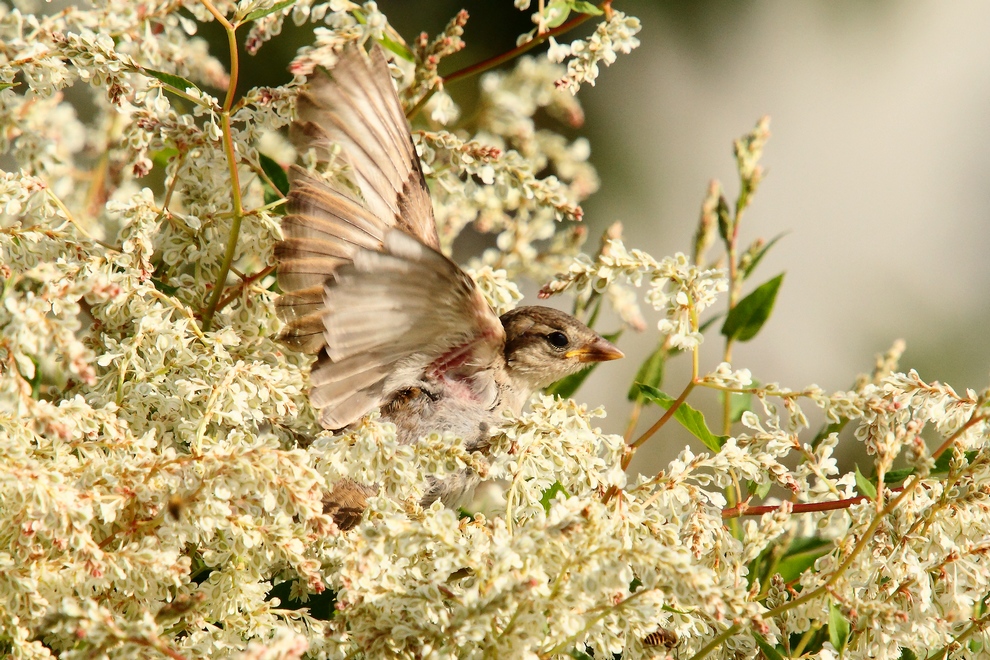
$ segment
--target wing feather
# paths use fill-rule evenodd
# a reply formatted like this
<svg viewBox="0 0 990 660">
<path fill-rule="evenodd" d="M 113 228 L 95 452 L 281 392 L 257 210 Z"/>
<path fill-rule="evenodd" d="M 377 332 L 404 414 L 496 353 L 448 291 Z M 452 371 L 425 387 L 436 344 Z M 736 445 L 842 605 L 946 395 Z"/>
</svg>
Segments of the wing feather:
<svg viewBox="0 0 990 660">
<path fill-rule="evenodd" d="M 319 162 L 329 162 L 338 144 L 341 155 L 350 166 L 359 194 L 344 184 L 325 181 L 295 165 L 290 172 L 291 187 L 283 229 L 284 239 L 276 248 L 279 286 L 287 296 L 322 285 L 341 266 L 349 262 L 357 249 L 379 250 L 385 233 L 395 226 L 435 248 L 438 242 L 432 207 L 422 171 L 383 53 L 377 45 L 367 54 L 356 43 L 345 46 L 333 71 L 319 70 L 309 79 L 309 90 L 299 94 L 296 120 L 289 133 L 301 154 L 313 150 Z M 294 347 L 318 353 L 321 343 L 301 337 L 312 337 L 310 316 L 314 311 L 310 304 L 304 311 L 280 302 L 277 310 L 287 325 L 280 338 Z"/>
<path fill-rule="evenodd" d="M 353 422 L 368 411 L 385 403 L 390 395 L 418 384 L 426 376 L 467 379 L 495 364 L 504 344 L 504 329 L 471 279 L 453 262 L 398 229 L 386 234 L 382 251 L 359 250 L 352 263 L 341 267 L 324 289 L 325 358 L 313 369 L 311 399 L 322 411 L 321 421 L 330 428 L 338 428 Z M 455 364 L 446 364 L 449 355 L 459 356 Z"/>
<path fill-rule="evenodd" d="M 278 281 L 283 293 L 275 306 L 286 325 L 280 337 L 291 348 L 318 355 L 311 372 L 310 400 L 321 412 L 321 423 L 328 428 L 342 428 L 427 377 L 470 380 L 496 363 L 504 344 L 504 329 L 470 278 L 437 250 L 439 243 L 428 189 L 382 50 L 376 45 L 368 55 L 354 43 L 344 48 L 334 69 L 315 72 L 297 102 L 298 119 L 289 132 L 300 153 L 312 152 L 323 165 L 340 156 L 348 166 L 351 183 L 327 181 L 300 167 L 291 168 L 287 213 L 282 224 L 284 239 L 277 245 Z M 477 379 L 480 391 L 491 392 L 491 377 Z"/>
</svg>

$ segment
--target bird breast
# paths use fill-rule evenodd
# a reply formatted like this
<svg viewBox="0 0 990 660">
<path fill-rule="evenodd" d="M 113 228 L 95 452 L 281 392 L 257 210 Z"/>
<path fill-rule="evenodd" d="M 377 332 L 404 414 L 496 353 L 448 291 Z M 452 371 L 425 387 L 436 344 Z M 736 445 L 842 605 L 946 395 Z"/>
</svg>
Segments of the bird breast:
<svg viewBox="0 0 990 660">
<path fill-rule="evenodd" d="M 429 433 L 449 433 L 462 439 L 468 451 L 487 451 L 489 429 L 499 423 L 504 406 L 502 402 L 502 389 L 490 373 L 481 373 L 470 379 L 454 379 L 445 377 L 424 379 L 417 386 L 398 391 L 381 410 L 383 419 L 396 425 L 398 439 L 402 443 L 413 443 Z"/>
</svg>

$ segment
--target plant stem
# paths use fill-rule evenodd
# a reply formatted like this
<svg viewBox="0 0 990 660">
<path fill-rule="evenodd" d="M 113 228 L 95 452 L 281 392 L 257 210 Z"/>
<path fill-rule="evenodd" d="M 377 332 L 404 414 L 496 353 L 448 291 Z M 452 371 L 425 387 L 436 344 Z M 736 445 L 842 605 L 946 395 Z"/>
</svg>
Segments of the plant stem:
<svg viewBox="0 0 990 660">
<path fill-rule="evenodd" d="M 550 38 L 567 32 L 579 26 L 591 18 L 592 14 L 581 14 L 567 22 L 542 34 L 537 34 L 533 39 L 506 52 L 462 69 L 442 78 L 444 84 L 452 83 L 477 74 L 483 73 L 523 54 L 543 43 Z M 604 11 L 611 5 L 612 0 L 606 0 L 597 6 Z"/>
<path fill-rule="evenodd" d="M 827 511 L 847 508 L 858 503 L 870 499 L 866 495 L 832 501 L 794 504 L 792 513 L 797 514 L 802 513 Z M 722 514 L 723 519 L 730 519 L 745 515 L 761 515 L 774 512 L 780 509 L 781 505 L 751 506 L 744 504 L 723 509 Z M 891 492 L 897 492 L 901 489 L 892 489 Z"/>
<path fill-rule="evenodd" d="M 624 435 L 624 441 L 628 444 L 631 439 L 639 420 L 643 407 L 643 402 L 641 398 L 637 398 L 633 405 Z"/>
<path fill-rule="evenodd" d="M 688 660 L 701 660 L 723 643 L 730 637 L 738 631 L 741 626 L 737 623 L 733 623 L 729 628 L 715 638 Z"/>
<path fill-rule="evenodd" d="M 938 459 L 941 454 L 951 447 L 961 434 L 977 423 L 982 421 L 986 418 L 982 415 L 974 414 L 961 428 L 947 438 L 932 454 L 932 459 Z"/>
<path fill-rule="evenodd" d="M 265 277 L 270 274 L 275 270 L 275 266 L 268 266 L 260 271 L 252 275 L 246 277 L 227 294 L 224 298 L 220 300 L 216 308 L 217 310 L 221 310 L 227 305 L 248 286 L 254 282 Z"/>
<path fill-rule="evenodd" d="M 203 331 L 209 331 L 212 325 L 213 318 L 223 292 L 225 282 L 236 253 L 236 249 L 243 213 L 237 163 L 231 132 L 230 111 L 237 83 L 239 65 L 235 29 L 233 25 L 214 6 L 210 0 L 201 0 L 202 4 L 211 12 L 227 33 L 230 56 L 230 79 L 221 115 L 221 124 L 223 143 L 231 179 L 232 211 L 231 227 L 221 268 L 207 306 L 202 315 L 202 323 Z"/>
<path fill-rule="evenodd" d="M 86 238 L 106 249 L 118 252 L 122 251 L 121 247 L 110 244 L 96 238 L 77 222 L 72 214 L 62 201 L 46 183 L 45 190 L 48 196 L 60 211 L 67 221 L 81 234 Z"/>
<path fill-rule="evenodd" d="M 233 102 L 234 94 L 236 90 L 238 75 L 238 52 L 235 33 L 235 28 L 217 8 L 213 4 L 210 0 L 200 0 L 201 2 L 222 26 L 225 31 L 227 36 L 230 59 L 230 76 L 224 104 L 222 110 L 229 113 Z"/>
<path fill-rule="evenodd" d="M 643 444 L 672 418 L 681 404 L 683 404 L 687 397 L 694 388 L 696 384 L 695 380 L 691 380 L 670 407 L 658 421 L 629 446 L 634 450 Z M 631 459 L 631 453 L 624 458 L 622 468 L 625 469 Z"/>
<path fill-rule="evenodd" d="M 959 645 L 978 631 L 987 625 L 990 620 L 990 613 L 978 619 L 974 619 L 971 624 L 950 643 L 943 647 L 933 655 L 929 657 L 933 660 L 944 660 L 948 655 L 952 647 Z"/>
</svg>

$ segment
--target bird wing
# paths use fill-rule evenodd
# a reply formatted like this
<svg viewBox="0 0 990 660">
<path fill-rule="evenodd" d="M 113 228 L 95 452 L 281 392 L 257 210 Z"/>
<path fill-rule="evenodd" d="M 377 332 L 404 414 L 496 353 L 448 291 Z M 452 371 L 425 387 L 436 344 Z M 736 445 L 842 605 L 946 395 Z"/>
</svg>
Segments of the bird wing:
<svg viewBox="0 0 990 660">
<path fill-rule="evenodd" d="M 318 69 L 310 77 L 307 90 L 300 93 L 297 100 L 297 119 L 290 128 L 290 137 L 301 155 L 312 150 L 318 162 L 325 165 L 334 158 L 334 145 L 340 145 L 339 157 L 348 165 L 350 175 L 359 194 L 343 183 L 329 183 L 296 166 L 291 167 L 287 214 L 282 223 L 284 238 L 276 247 L 279 285 L 284 294 L 276 304 L 280 316 L 287 325 L 280 338 L 296 350 L 315 354 L 323 347 L 321 311 L 324 281 L 338 266 L 349 262 L 358 248 L 377 249 L 389 228 L 397 227 L 434 249 L 440 249 L 428 187 L 381 48 L 377 45 L 367 54 L 354 42 L 344 47 L 333 70 Z"/>
<path fill-rule="evenodd" d="M 319 69 L 308 80 L 308 90 L 300 94 L 297 101 L 297 120 L 291 128 L 291 138 L 300 150 L 316 149 L 318 158 L 326 158 L 333 144 L 340 145 L 345 160 L 369 210 L 389 226 L 396 226 L 434 249 L 439 249 L 439 241 L 428 187 L 382 49 L 376 44 L 367 55 L 356 42 L 345 45 L 333 70 Z"/>
<path fill-rule="evenodd" d="M 503 327 L 470 277 L 443 255 L 401 231 L 390 230 L 380 251 L 360 249 L 351 263 L 338 268 L 325 286 L 323 320 L 327 345 L 311 373 L 310 398 L 314 406 L 321 409 L 321 423 L 328 428 L 341 428 L 386 402 L 396 392 L 420 384 L 423 380 L 461 382 L 465 388 L 463 394 L 492 404 L 494 396 L 492 368 L 500 356 L 505 338 Z"/>
<path fill-rule="evenodd" d="M 368 56 L 355 44 L 344 48 L 333 71 L 317 71 L 298 100 L 298 118 L 290 132 L 301 154 L 313 150 L 319 161 L 329 162 L 337 143 L 360 195 L 344 184 L 330 184 L 297 167 L 292 168 L 287 214 L 282 223 L 284 238 L 276 247 L 279 286 L 284 292 L 275 305 L 286 326 L 279 338 L 296 350 L 319 354 L 311 374 L 310 400 L 321 411 L 321 423 L 328 428 L 342 428 L 387 401 L 398 391 L 428 379 L 451 379 L 468 382 L 467 396 L 490 397 L 495 384 L 490 370 L 501 354 L 505 336 L 501 323 L 468 275 L 438 251 L 438 241 L 430 197 L 382 51 L 376 45 Z"/>
</svg>

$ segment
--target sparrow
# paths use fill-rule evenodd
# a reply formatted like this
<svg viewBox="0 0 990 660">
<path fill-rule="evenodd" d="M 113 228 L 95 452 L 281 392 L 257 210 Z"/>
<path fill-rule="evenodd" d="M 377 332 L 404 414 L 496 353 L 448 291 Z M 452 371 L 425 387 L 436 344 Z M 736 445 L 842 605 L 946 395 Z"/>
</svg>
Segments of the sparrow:
<svg viewBox="0 0 990 660">
<path fill-rule="evenodd" d="M 497 317 L 472 279 L 441 252 L 430 194 L 383 52 L 376 43 L 369 52 L 355 42 L 343 47 L 332 70 L 317 69 L 297 97 L 297 119 L 290 125 L 290 138 L 300 155 L 315 158 L 319 169 L 341 158 L 351 181 L 329 182 L 298 165 L 291 167 L 287 211 L 282 222 L 283 240 L 276 245 L 277 280 L 282 293 L 275 306 L 285 325 L 279 338 L 292 349 L 317 355 L 311 370 L 309 397 L 324 428 L 342 430 L 376 409 L 396 427 L 399 442 L 412 443 L 432 432 L 450 432 L 464 440 L 466 450 L 487 452 L 491 427 L 498 423 L 504 410 L 517 414 L 536 391 L 592 363 L 620 358 L 623 352 L 573 316 L 548 307 L 523 306 Z M 347 480 L 336 483 L 324 506 L 342 530 L 358 522 L 374 489 Z M 457 506 L 481 479 L 469 469 L 464 474 L 433 482 L 421 503 L 425 507 L 440 498 L 447 506 Z"/>
</svg>

